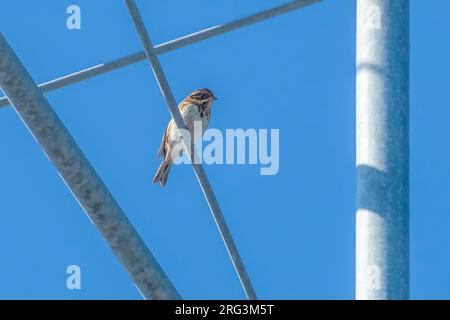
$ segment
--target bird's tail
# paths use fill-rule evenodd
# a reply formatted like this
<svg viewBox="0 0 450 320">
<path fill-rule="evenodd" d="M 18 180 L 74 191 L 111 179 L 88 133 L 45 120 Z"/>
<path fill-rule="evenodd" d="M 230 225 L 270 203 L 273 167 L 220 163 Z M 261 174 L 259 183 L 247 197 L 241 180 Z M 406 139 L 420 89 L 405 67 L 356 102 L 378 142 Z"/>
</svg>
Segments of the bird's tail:
<svg viewBox="0 0 450 320">
<path fill-rule="evenodd" d="M 169 160 L 164 160 L 159 167 L 153 179 L 153 183 L 157 183 L 159 182 L 163 188 L 167 181 L 170 170 L 172 166 L 172 162 Z"/>
</svg>

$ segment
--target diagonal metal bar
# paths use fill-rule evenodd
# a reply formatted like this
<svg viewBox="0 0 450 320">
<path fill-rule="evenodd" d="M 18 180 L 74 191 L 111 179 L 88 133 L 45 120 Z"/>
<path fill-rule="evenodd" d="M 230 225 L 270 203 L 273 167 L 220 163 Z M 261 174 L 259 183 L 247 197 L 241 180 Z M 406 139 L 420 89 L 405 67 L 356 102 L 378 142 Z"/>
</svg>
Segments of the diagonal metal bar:
<svg viewBox="0 0 450 320">
<path fill-rule="evenodd" d="M 33 80 L 0 32 L 0 86 L 12 103 L 13 107 L 21 118 L 48 157 L 53 163 L 62 178 L 81 206 L 86 212 L 110 246 L 117 257 L 132 278 L 141 294 L 148 299 L 181 299 L 179 294 L 113 197 L 95 170 L 91 165 Z"/>
<path fill-rule="evenodd" d="M 231 259 L 248 299 L 257 299 L 256 295 L 251 282 L 227 225 L 216 198 L 205 172 L 201 164 L 196 164 L 195 161 L 191 161 L 197 178 L 206 199 L 220 233 Z M 169 108 L 169 110 L 178 128 L 187 130 L 186 126 L 179 110 L 173 94 L 168 83 L 156 53 L 143 22 L 134 0 L 125 0 L 127 6 L 139 35 L 148 59 L 150 63 L 159 86 Z M 190 150 L 184 140 L 185 150 Z M 195 158 L 192 154 L 190 158 Z"/>
<path fill-rule="evenodd" d="M 295 10 L 317 3 L 324 0 L 298 0 L 243 18 L 224 24 L 214 26 L 155 46 L 155 54 L 159 55 L 171 51 L 208 39 L 212 37 L 250 25 Z M 142 61 L 146 59 L 146 55 L 144 51 L 133 54 L 105 63 L 96 65 L 74 73 L 43 83 L 38 86 L 44 92 L 48 92 L 80 82 L 111 71 Z M 9 102 L 6 96 L 0 99 L 0 107 L 8 106 Z"/>
</svg>

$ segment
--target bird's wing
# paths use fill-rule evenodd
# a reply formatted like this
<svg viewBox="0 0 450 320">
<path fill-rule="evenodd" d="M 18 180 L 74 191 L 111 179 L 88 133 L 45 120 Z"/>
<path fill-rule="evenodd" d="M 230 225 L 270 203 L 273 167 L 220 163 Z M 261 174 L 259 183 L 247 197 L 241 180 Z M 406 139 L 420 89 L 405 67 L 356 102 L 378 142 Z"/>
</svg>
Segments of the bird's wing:
<svg viewBox="0 0 450 320">
<path fill-rule="evenodd" d="M 163 135 L 160 147 L 158 151 L 158 157 L 162 157 L 165 158 L 167 151 L 167 140 L 169 136 L 170 130 L 171 130 L 174 123 L 173 119 L 171 119 Z M 178 107 L 180 111 L 184 109 L 189 103 L 185 100 L 183 100 L 179 105 Z"/>
<path fill-rule="evenodd" d="M 167 139 L 169 136 L 169 134 L 173 121 L 171 120 L 168 125 L 163 135 L 160 147 L 158 151 L 158 157 L 162 157 L 165 158 L 167 151 Z"/>
</svg>

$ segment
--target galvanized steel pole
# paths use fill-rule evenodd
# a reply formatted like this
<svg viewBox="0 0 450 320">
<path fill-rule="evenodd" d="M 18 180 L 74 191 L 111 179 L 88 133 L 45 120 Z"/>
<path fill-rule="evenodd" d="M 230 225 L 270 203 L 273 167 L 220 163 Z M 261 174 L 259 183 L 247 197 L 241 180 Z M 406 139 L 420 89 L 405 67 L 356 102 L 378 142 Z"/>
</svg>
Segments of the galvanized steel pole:
<svg viewBox="0 0 450 320">
<path fill-rule="evenodd" d="M 192 161 L 193 168 L 215 221 L 225 245 L 248 299 L 257 299 L 256 294 L 253 287 L 227 225 L 216 198 L 202 165 Z M 150 63 L 159 86 L 169 108 L 169 110 L 178 128 L 187 130 L 186 126 L 179 110 L 172 92 L 165 76 L 156 53 L 143 22 L 134 0 L 125 0 L 142 43 L 148 59 Z M 185 145 L 186 150 L 189 150 L 189 146 L 186 146 L 186 141 L 182 141 Z M 194 159 L 193 154 L 190 158 Z"/>
<path fill-rule="evenodd" d="M 73 194 L 111 247 L 113 251 L 132 278 L 143 296 L 148 299 L 180 299 L 181 297 L 130 222 L 109 191 L 56 114 L 44 96 L 0 32 L 0 85 L 16 111 L 54 165 Z"/>
<path fill-rule="evenodd" d="M 158 55 L 171 51 L 226 33 L 273 17 L 317 3 L 324 0 L 297 0 L 286 4 L 243 18 L 227 23 L 211 27 L 179 38 L 155 46 L 155 53 Z M 94 66 L 85 69 L 38 85 L 43 92 L 48 92 L 91 78 L 123 67 L 145 60 L 146 56 L 145 52 L 139 52 L 115 60 Z M 7 97 L 0 97 L 0 107 L 8 106 L 9 102 Z"/>
<path fill-rule="evenodd" d="M 356 217 L 356 299 L 409 299 L 409 293 L 409 0 L 357 0 L 357 30 L 356 119 L 357 210 Z"/>
</svg>

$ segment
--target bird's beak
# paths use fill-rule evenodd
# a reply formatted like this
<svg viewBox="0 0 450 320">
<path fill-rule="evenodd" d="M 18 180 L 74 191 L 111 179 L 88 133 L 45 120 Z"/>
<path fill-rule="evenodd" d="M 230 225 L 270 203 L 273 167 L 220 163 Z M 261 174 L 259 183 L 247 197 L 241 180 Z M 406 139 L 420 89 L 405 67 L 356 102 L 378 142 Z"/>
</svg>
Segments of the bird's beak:
<svg viewBox="0 0 450 320">
<path fill-rule="evenodd" d="M 218 100 L 218 98 L 217 97 L 213 95 L 212 98 L 214 100 Z"/>
</svg>

